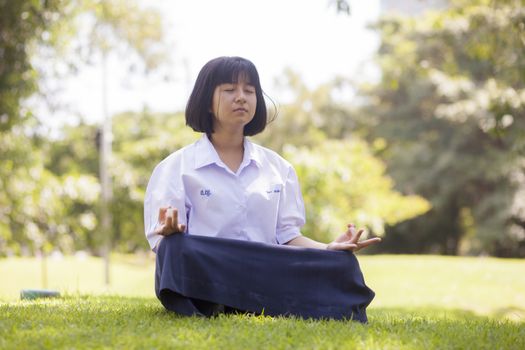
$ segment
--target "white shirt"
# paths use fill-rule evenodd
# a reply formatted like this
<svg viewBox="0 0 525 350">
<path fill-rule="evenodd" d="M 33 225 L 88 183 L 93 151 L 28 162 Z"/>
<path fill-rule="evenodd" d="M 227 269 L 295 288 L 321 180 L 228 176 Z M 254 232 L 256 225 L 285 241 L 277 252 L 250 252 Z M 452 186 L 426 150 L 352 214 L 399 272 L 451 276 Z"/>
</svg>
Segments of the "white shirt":
<svg viewBox="0 0 525 350">
<path fill-rule="evenodd" d="M 289 163 L 273 151 L 252 143 L 245 138 L 244 143 L 244 158 L 237 172 L 232 172 L 221 160 L 207 136 L 203 135 L 201 139 L 173 153 L 158 164 L 154 170 L 147 187 L 144 205 L 145 232 L 151 248 L 155 248 L 162 236 L 153 233 L 158 223 L 159 208 L 169 206 L 177 208 L 179 224 L 186 224 L 188 234 L 236 239 L 276 244 L 283 244 L 301 235 L 300 229 L 305 223 L 304 204 L 295 170 Z"/>
</svg>

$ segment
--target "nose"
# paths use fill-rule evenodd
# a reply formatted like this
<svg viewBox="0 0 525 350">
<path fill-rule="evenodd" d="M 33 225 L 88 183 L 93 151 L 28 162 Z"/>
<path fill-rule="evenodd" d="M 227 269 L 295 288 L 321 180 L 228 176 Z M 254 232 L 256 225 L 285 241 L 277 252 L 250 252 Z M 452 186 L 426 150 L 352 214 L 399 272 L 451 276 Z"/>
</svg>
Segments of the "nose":
<svg viewBox="0 0 525 350">
<path fill-rule="evenodd" d="M 246 101 L 246 96 L 242 88 L 238 88 L 237 91 L 237 93 L 235 101 L 241 103 L 247 102 Z"/>
</svg>

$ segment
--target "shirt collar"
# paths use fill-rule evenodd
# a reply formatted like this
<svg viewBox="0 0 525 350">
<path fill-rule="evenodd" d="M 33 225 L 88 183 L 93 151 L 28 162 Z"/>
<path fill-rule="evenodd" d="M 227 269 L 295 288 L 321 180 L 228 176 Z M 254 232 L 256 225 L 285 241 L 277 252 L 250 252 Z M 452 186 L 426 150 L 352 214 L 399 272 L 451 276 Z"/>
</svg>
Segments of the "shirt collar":
<svg viewBox="0 0 525 350">
<path fill-rule="evenodd" d="M 195 170 L 211 164 L 216 164 L 224 167 L 224 164 L 221 160 L 217 152 L 205 133 L 196 143 L 195 164 Z M 244 140 L 244 155 L 243 160 L 239 169 L 240 170 L 246 166 L 252 161 L 259 167 L 261 166 L 261 155 L 258 149 L 245 137 Z"/>
<path fill-rule="evenodd" d="M 221 163 L 220 159 L 216 151 L 211 143 L 208 138 L 205 133 L 196 143 L 195 152 L 195 170 L 205 166 L 215 163 Z"/>
<path fill-rule="evenodd" d="M 244 156 L 243 161 L 241 165 L 242 168 L 244 163 L 245 165 L 249 164 L 252 160 L 259 167 L 261 167 L 262 163 L 261 159 L 261 155 L 260 150 L 256 148 L 252 142 L 250 142 L 245 136 L 244 141 Z"/>
</svg>

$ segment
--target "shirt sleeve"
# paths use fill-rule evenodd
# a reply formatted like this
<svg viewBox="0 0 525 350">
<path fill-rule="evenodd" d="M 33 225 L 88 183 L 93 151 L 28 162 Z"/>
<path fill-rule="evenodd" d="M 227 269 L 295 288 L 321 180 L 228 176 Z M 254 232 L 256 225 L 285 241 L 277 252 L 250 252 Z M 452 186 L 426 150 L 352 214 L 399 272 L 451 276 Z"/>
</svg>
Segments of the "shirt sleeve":
<svg viewBox="0 0 525 350">
<path fill-rule="evenodd" d="M 301 235 L 300 229 L 305 223 L 305 212 L 304 203 L 300 188 L 299 182 L 294 168 L 290 166 L 286 180 L 281 191 L 277 221 L 276 234 L 276 239 L 279 244 L 284 244 Z"/>
<path fill-rule="evenodd" d="M 158 223 L 159 208 L 171 206 L 178 209 L 178 223 L 187 225 L 185 202 L 185 193 L 182 184 L 181 176 L 178 173 L 176 164 L 174 165 L 167 159 L 158 165 L 154 170 L 148 184 L 145 196 L 144 205 L 144 225 L 146 237 L 152 250 L 156 252 L 156 248 L 163 236 L 154 233 Z"/>
</svg>

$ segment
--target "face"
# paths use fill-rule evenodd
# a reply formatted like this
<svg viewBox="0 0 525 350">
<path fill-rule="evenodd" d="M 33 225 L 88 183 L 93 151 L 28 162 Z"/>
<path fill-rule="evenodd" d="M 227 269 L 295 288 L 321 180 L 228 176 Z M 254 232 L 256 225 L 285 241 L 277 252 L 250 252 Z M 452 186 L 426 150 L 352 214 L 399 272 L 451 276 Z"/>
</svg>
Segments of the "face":
<svg viewBox="0 0 525 350">
<path fill-rule="evenodd" d="M 256 88 L 241 76 L 236 83 L 229 83 L 218 85 L 214 91 L 211 110 L 214 116 L 213 126 L 215 133 L 221 129 L 234 130 L 243 130 L 244 126 L 250 122 L 253 118 L 255 113 L 257 101 L 256 94 Z"/>
</svg>

